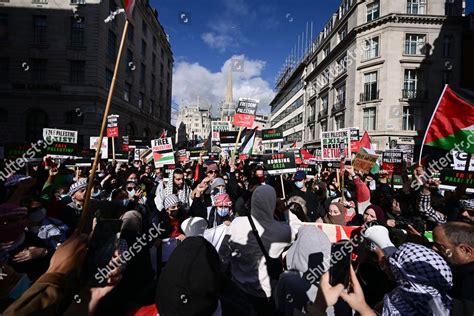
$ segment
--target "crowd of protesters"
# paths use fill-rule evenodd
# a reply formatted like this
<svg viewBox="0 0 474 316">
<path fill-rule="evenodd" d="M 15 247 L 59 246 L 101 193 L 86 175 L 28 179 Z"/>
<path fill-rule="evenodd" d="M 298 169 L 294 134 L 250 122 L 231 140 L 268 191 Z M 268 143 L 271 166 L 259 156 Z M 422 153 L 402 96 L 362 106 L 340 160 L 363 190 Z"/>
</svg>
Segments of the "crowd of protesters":
<svg viewBox="0 0 474 316">
<path fill-rule="evenodd" d="M 271 176 L 260 164 L 247 161 L 237 164 L 224 158 L 219 161 L 195 160 L 177 164 L 170 174 L 142 161 L 101 163 L 93 179 L 88 179 L 89 168 L 69 166 L 67 161 L 55 165 L 47 157 L 43 162 L 11 175 L 0 184 L 0 315 L 346 315 L 467 315 L 474 315 L 474 198 L 461 186 L 452 192 L 440 189 L 439 181 L 423 178 L 423 166 L 419 165 L 411 171 L 405 170 L 402 188 L 394 189 L 386 173 L 363 174 L 348 166 L 341 177 L 336 170 L 322 170 L 317 174 L 307 174 L 303 171 L 281 176 Z M 329 269 L 324 263 L 330 261 L 332 244 L 327 235 L 318 227 L 319 223 L 357 227 L 351 236 L 354 248 L 348 270 L 349 285 L 331 284 Z M 112 256 L 100 272 L 104 282 L 98 285 L 83 276 L 95 259 L 88 258 L 93 238 L 104 221 L 120 220 Z M 223 228 L 223 239 L 216 245 L 204 237 L 205 232 Z M 87 214 L 84 209 L 88 181 L 93 181 Z M 321 273 L 311 274 L 310 269 L 324 265 Z M 432 232 L 432 239 L 428 238 L 426 232 Z"/>
</svg>

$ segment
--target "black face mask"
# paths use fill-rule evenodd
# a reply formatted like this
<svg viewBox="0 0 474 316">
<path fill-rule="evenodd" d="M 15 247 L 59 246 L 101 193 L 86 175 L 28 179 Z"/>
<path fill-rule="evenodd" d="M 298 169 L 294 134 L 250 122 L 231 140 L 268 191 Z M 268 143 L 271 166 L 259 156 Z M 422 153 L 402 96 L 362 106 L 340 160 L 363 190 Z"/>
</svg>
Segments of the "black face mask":
<svg viewBox="0 0 474 316">
<path fill-rule="evenodd" d="M 182 208 L 178 208 L 178 209 L 170 211 L 170 217 L 177 219 L 177 218 L 181 217 L 183 212 Z"/>
</svg>

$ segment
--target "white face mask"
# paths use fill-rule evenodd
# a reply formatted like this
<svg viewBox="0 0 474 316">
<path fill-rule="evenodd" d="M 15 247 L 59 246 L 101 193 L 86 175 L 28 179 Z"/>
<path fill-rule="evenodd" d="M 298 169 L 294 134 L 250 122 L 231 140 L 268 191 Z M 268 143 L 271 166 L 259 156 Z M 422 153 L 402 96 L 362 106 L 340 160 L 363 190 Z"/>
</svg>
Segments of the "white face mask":
<svg viewBox="0 0 474 316">
<path fill-rule="evenodd" d="M 304 182 L 302 181 L 297 181 L 299 182 L 294 182 L 295 186 L 300 189 L 304 187 Z"/>
<path fill-rule="evenodd" d="M 129 197 L 133 197 L 134 196 L 136 192 L 134 188 L 133 190 L 129 191 L 127 191 L 129 196 Z"/>
</svg>

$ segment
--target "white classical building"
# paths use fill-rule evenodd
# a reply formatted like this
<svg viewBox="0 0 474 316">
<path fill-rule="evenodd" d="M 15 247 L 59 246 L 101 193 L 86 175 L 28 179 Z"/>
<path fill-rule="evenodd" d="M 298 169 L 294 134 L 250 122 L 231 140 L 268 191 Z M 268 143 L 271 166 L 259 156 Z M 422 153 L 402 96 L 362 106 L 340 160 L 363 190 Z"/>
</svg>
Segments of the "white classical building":
<svg viewBox="0 0 474 316">
<path fill-rule="evenodd" d="M 186 133 L 189 140 L 196 139 L 196 140 L 205 139 L 209 136 L 210 131 L 211 127 L 211 113 L 210 109 L 206 108 L 201 108 L 195 105 L 193 106 L 185 106 L 181 108 L 179 112 L 177 121 L 176 126 L 179 127 L 182 121 L 186 127 Z"/>
</svg>

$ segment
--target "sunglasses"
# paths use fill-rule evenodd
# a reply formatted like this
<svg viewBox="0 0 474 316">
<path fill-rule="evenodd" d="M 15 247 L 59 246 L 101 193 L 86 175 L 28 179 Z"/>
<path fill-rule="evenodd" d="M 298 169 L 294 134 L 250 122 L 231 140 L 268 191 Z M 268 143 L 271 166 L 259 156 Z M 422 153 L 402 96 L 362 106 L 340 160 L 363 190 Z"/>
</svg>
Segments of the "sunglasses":
<svg viewBox="0 0 474 316">
<path fill-rule="evenodd" d="M 214 170 L 213 170 L 209 171 L 207 171 L 207 174 L 214 174 L 218 172 Z"/>
<path fill-rule="evenodd" d="M 129 192 L 135 189 L 137 187 L 127 187 L 127 191 L 129 191 Z"/>
</svg>

